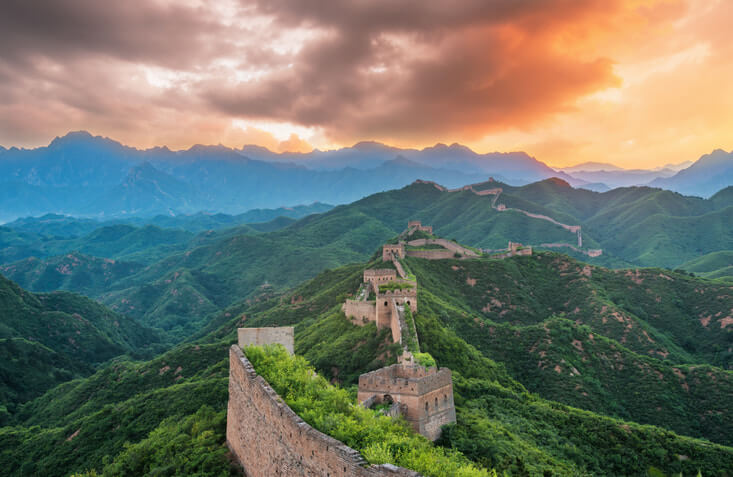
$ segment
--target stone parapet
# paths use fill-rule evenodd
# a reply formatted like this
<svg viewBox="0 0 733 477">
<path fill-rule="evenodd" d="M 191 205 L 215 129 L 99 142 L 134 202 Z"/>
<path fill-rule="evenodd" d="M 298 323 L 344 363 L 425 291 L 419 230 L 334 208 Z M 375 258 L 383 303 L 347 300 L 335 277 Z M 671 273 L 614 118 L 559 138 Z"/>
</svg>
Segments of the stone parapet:
<svg viewBox="0 0 733 477">
<path fill-rule="evenodd" d="M 388 464 L 370 467 L 359 452 L 311 427 L 292 411 L 262 377 L 258 375 L 239 347 L 235 345 L 230 348 L 230 364 L 229 397 L 227 421 L 227 444 L 235 457 L 243 467 L 247 477 L 293 476 L 298 477 L 324 476 L 339 477 L 420 477 L 419 473 Z"/>
</svg>

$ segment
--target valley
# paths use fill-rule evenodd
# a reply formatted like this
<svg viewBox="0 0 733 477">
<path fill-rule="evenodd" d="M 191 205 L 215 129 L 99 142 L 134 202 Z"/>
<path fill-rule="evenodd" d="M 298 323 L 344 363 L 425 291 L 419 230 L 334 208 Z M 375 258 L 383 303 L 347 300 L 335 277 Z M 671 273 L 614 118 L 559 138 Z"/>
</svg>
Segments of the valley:
<svg viewBox="0 0 733 477">
<path fill-rule="evenodd" d="M 438 444 L 460 452 L 479 467 L 516 474 L 641 475 L 653 468 L 668 474 L 697 472 L 712 476 L 731 465 L 731 430 L 733 292 L 724 272 L 733 232 L 724 226 L 732 209 L 727 192 L 708 200 L 649 189 L 617 190 L 605 193 L 582 191 L 556 180 L 515 187 L 491 181 L 452 191 L 424 181 L 301 218 L 235 225 L 223 216 L 214 229 L 200 230 L 198 225 L 95 224 L 71 218 L 29 219 L 3 228 L 5 262 L 0 273 L 34 291 L 67 298 L 41 298 L 61 311 L 69 299 L 78 309 L 82 292 L 101 302 L 80 315 L 86 320 L 96 308 L 131 324 L 112 339 L 122 343 L 115 353 L 88 346 L 91 354 L 81 361 L 56 339 L 35 344 L 35 332 L 8 329 L 6 343 L 8 355 L 25 354 L 28 368 L 39 375 L 31 393 L 9 385 L 13 404 L 5 409 L 0 447 L 14 450 L 0 455 L 10 475 L 82 473 L 94 468 L 110 475 L 135 463 L 131 453 L 162 446 L 174 436 L 194 453 L 203 452 L 212 459 L 212 469 L 236 475 L 223 450 L 227 395 L 227 350 L 239 327 L 294 325 L 296 350 L 325 378 L 352 393 L 359 375 L 419 353 L 452 370 L 458 423 L 446 427 Z M 398 344 L 390 327 L 347 319 L 341 307 L 357 296 L 366 271 L 386 268 L 415 283 L 415 305 L 397 307 L 402 337 L 414 330 L 416 349 Z M 684 251 L 674 254 L 641 252 L 661 237 L 649 224 L 658 220 L 712 224 L 716 240 L 699 240 L 692 249 L 689 227 L 665 229 L 664 241 L 675 241 Z M 618 233 L 630 220 L 647 223 L 633 242 L 620 247 Z M 385 249 L 403 240 L 404 257 L 384 262 Z M 568 256 L 542 245 L 564 242 L 581 250 Z M 15 296 L 34 296 L 7 280 Z M 209 440 L 198 441 L 194 429 L 209 429 Z M 96 339 L 92 328 L 78 328 L 78 336 Z M 19 317 L 37 313 L 27 306 L 17 312 Z M 704 258 L 682 265 L 702 251 Z M 583 250 L 577 247 L 581 226 Z M 55 380 L 40 378 L 53 371 Z"/>
</svg>

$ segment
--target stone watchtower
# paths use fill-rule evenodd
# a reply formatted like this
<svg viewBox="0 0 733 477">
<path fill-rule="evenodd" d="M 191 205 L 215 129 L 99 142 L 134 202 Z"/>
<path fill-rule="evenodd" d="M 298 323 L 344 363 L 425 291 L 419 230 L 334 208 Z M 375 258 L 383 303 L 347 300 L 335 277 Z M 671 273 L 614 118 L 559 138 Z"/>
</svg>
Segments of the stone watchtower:
<svg viewBox="0 0 733 477">
<path fill-rule="evenodd" d="M 456 415 L 453 394 L 451 371 L 446 368 L 437 369 L 414 365 L 395 364 L 359 376 L 358 397 L 359 403 L 399 403 L 405 418 L 417 432 L 432 440 L 436 440 L 440 435 L 442 426 L 456 421 Z"/>
<path fill-rule="evenodd" d="M 411 230 L 410 235 L 416 230 L 422 231 L 432 235 L 433 231 L 432 226 L 423 226 L 420 221 L 415 220 L 411 220 L 409 221 L 408 222 L 408 230 Z"/>
<path fill-rule="evenodd" d="M 383 244 L 383 255 L 382 257 L 383 261 L 392 261 L 393 256 L 400 258 L 405 258 L 405 247 L 403 242 L 398 244 Z"/>
<path fill-rule="evenodd" d="M 397 278 L 397 274 L 396 270 L 392 269 L 368 269 L 364 271 L 363 278 L 364 283 L 368 283 L 372 285 L 375 290 L 375 294 L 378 290 L 379 283 L 387 283 L 391 281 L 395 281 Z"/>
</svg>

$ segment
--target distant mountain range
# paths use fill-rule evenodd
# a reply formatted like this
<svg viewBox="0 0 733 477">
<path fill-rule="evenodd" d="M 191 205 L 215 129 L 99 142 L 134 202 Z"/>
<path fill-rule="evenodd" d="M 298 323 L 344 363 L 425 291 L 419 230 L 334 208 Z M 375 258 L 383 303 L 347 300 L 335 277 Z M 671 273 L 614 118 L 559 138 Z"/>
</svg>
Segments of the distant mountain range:
<svg viewBox="0 0 733 477">
<path fill-rule="evenodd" d="M 624 170 L 608 164 L 586 163 L 559 171 L 523 152 L 479 154 L 460 144 L 440 144 L 420 150 L 395 148 L 374 142 L 364 142 L 342 149 L 304 153 L 275 153 L 259 146 L 246 146 L 239 150 L 220 146 L 194 146 L 187 150 L 172 151 L 165 147 L 140 150 L 81 131 L 56 138 L 48 146 L 32 149 L 0 148 L 0 222 L 52 213 L 98 218 L 148 217 L 160 214 L 177 215 L 209 211 L 237 214 L 256 208 L 276 208 L 284 205 L 323 202 L 337 204 L 347 203 L 377 192 L 402 187 L 417 179 L 434 180 L 449 187 L 484 181 L 489 177 L 518 186 L 557 176 L 575 187 L 599 191 L 631 185 L 648 185 L 706 197 L 733 183 L 733 154 L 718 150 L 677 172 L 684 164 L 656 170 Z"/>
</svg>

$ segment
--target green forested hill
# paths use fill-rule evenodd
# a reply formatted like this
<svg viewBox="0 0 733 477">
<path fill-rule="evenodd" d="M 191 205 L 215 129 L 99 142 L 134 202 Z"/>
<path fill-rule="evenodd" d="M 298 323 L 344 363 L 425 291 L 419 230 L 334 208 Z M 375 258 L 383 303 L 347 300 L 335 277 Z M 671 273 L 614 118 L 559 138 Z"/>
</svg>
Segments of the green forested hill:
<svg viewBox="0 0 733 477">
<path fill-rule="evenodd" d="M 130 313 L 153 326 L 163 326 L 173 318 L 169 312 L 159 313 L 181 300 L 184 314 L 190 300 L 222 307 L 246 297 L 264 283 L 280 289 L 292 286 L 326 268 L 365 259 L 380 243 L 400 232 L 408 219 L 419 219 L 432 226 L 439 235 L 457 239 L 465 244 L 487 248 L 504 248 L 509 240 L 532 244 L 576 241 L 575 235 L 554 224 L 513 211 L 498 212 L 490 207 L 492 196 L 479 196 L 468 191 L 442 192 L 430 184 L 416 183 L 403 189 L 377 194 L 319 215 L 311 215 L 275 232 L 245 235 L 224 231 L 211 235 L 207 241 L 152 265 L 125 281 L 124 291 L 102 296 L 103 301 L 121 311 Z M 595 259 L 573 253 L 594 263 L 619 266 L 632 264 L 677 267 L 686 259 L 717 250 L 733 249 L 733 206 L 715 210 L 710 201 L 647 188 L 631 188 L 602 194 L 569 188 L 555 181 L 545 181 L 520 188 L 507 187 L 498 201 L 536 213 L 545 214 L 570 224 L 582 224 L 584 247 L 604 249 L 604 255 Z M 172 282 L 171 274 L 181 274 L 191 272 L 190 298 L 175 295 L 166 285 Z M 676 210 L 704 215 L 672 216 Z M 144 307 L 145 303 L 165 303 L 164 307 Z M 140 288 L 152 282 L 154 288 Z M 192 316 L 201 318 L 201 309 Z"/>
<path fill-rule="evenodd" d="M 492 249 L 504 248 L 509 240 L 535 246 L 545 243 L 576 243 L 576 235 L 556 225 L 512 210 L 499 212 L 490 206 L 494 196 L 479 196 L 469 191 L 443 192 L 428 183 L 416 183 L 402 189 L 376 194 L 347 205 L 295 221 L 281 218 L 267 224 L 244 225 L 197 234 L 148 226 L 139 228 L 128 225 L 105 226 L 79 238 L 48 241 L 34 245 L 40 257 L 56 251 L 78 250 L 93 256 L 125 261 L 132 260 L 147 264 L 146 268 L 100 280 L 109 273 L 98 266 L 76 281 L 68 277 L 53 277 L 59 257 L 7 264 L 15 271 L 8 274 L 32 289 L 62 288 L 91 294 L 119 312 L 130 314 L 148 325 L 163 329 L 180 339 L 205 324 L 213 312 L 246 298 L 263 285 L 285 290 L 325 269 L 366 259 L 379 244 L 400 232 L 409 218 L 433 225 L 436 233 L 469 245 Z M 624 188 L 601 193 L 572 188 L 558 180 L 548 180 L 517 188 L 493 181 L 477 185 L 476 189 L 503 187 L 498 203 L 547 216 L 564 223 L 583 226 L 583 248 L 603 248 L 603 255 L 595 259 L 566 248 L 554 249 L 602 266 L 661 266 L 676 269 L 704 255 L 733 250 L 733 207 L 725 190 L 708 200 L 650 188 Z M 10 246 L 4 249 L 5 256 L 32 255 L 26 230 L 2 229 L 0 235 Z M 730 263 L 726 254 L 717 255 L 718 267 L 705 273 L 712 278 L 728 276 Z"/>
<path fill-rule="evenodd" d="M 580 263 L 561 255 L 543 253 L 535 256 L 502 261 L 441 261 L 407 260 L 411 268 L 421 280 L 421 291 L 426 297 L 421 302 L 435 311 L 443 322 L 489 357 L 505 364 L 510 373 L 529 389 L 547 398 L 610 415 L 666 427 L 685 434 L 705 437 L 729 445 L 733 443 L 730 411 L 733 382 L 732 322 L 733 292 L 729 286 L 655 269 L 613 271 Z"/>
<path fill-rule="evenodd" d="M 64 236 L 51 236 L 40 233 L 27 231 L 21 228 L 17 230 L 4 226 L 0 226 L 0 263 L 6 264 L 32 257 L 42 258 L 74 252 L 78 252 L 92 256 L 150 263 L 176 251 L 184 249 L 195 234 L 179 229 L 164 229 L 151 225 L 136 227 L 131 225 L 117 224 L 99 227 L 84 235 L 70 237 Z"/>
<path fill-rule="evenodd" d="M 95 296 L 114 286 L 120 280 L 141 270 L 144 265 L 134 262 L 117 261 L 113 259 L 93 257 L 76 252 L 52 257 L 43 260 L 33 257 L 7 265 L 0 265 L 0 273 L 12 279 L 24 288 L 38 292 L 44 292 L 58 290 L 71 290 L 90 296 Z"/>
<path fill-rule="evenodd" d="M 474 247 L 501 248 L 510 240 L 530 244 L 574 241 L 576 235 L 554 224 L 513 211 L 499 212 L 491 207 L 492 196 L 479 196 L 469 191 L 442 192 L 430 184 L 418 183 L 295 221 L 288 219 L 192 234 L 187 232 L 125 225 L 107 226 L 76 238 L 40 238 L 27 231 L 0 227 L 3 257 L 48 257 L 3 265 L 27 286 L 84 291 L 114 310 L 68 293 L 35 295 L 3 280 L 3 323 L 0 352 L 8 366 L 1 369 L 9 398 L 24 405 L 7 407 L 2 417 L 8 425 L 0 430 L 0 463 L 9 475 L 66 475 L 94 468 L 112 474 L 133 461 L 168 468 L 152 451 L 178 442 L 193 455 L 205 448 L 213 460 L 210 476 L 230 473 L 223 442 L 227 386 L 226 349 L 235 339 L 236 326 L 296 325 L 296 349 L 330 380 L 352 387 L 359 374 L 392 362 L 397 351 L 385 332 L 349 324 L 339 306 L 357 288 L 365 263 L 383 243 L 402 231 L 409 218 L 433 225 L 436 233 Z M 731 284 L 718 278 L 729 274 L 733 207 L 725 190 L 707 201 L 649 188 L 619 189 L 602 194 L 569 188 L 560 181 L 545 181 L 518 188 L 492 182 L 475 188 L 504 187 L 498 202 L 583 227 L 584 248 L 603 248 L 604 254 L 585 263 L 549 251 L 507 260 L 441 261 L 407 260 L 420 283 L 420 309 L 416 319 L 421 346 L 454 372 L 459 423 L 447 430 L 442 443 L 459 449 L 481 465 L 518 475 L 641 475 L 658 468 L 666 474 L 730 475 L 733 460 L 730 408 L 733 322 Z M 147 362 L 120 357 L 103 365 L 105 359 L 146 349 L 149 331 L 118 313 L 165 332 L 164 340 L 186 343 Z M 6 321 L 6 317 L 31 316 L 35 319 Z M 30 401 L 40 388 L 49 392 Z"/>
<path fill-rule="evenodd" d="M 723 311 L 733 307 L 730 288 L 719 283 L 663 270 L 626 270 L 618 272 L 589 266 L 553 252 L 504 260 L 429 261 L 408 258 L 407 264 L 420 280 L 417 329 L 422 349 L 453 370 L 458 423 L 447 429 L 440 443 L 460 450 L 480 465 L 517 475 L 644 475 L 656 468 L 667 474 L 725 475 L 733 465 L 733 449 L 730 445 L 731 373 L 713 365 L 726 361 L 726 354 L 709 353 L 709 348 L 729 342 L 731 331 Z M 113 476 L 116 469 L 134 464 L 162 469 L 171 463 L 151 451 L 175 440 L 185 452 L 197 453 L 207 445 L 214 460 L 208 475 L 227 475 L 231 470 L 222 452 L 227 388 L 227 346 L 236 339 L 236 326 L 296 325 L 296 352 L 305 356 L 324 376 L 347 387 L 354 384 L 359 374 L 394 361 L 396 350 L 386 331 L 379 333 L 374 326 L 356 327 L 343 316 L 339 305 L 357 288 L 365 263 L 327 270 L 282 296 L 265 289 L 217 313 L 192 341 L 147 362 L 114 361 L 90 377 L 61 385 L 22 407 L 12 417 L 12 426 L 0 429 L 0 449 L 0 462 L 10 475 L 35 474 L 60 475 L 97 468 Z M 198 442 L 192 426 L 210 429 L 215 439 Z M 705 343 L 698 348 L 685 343 L 685 336 Z M 673 308 L 686 301 L 686 307 L 672 315 Z M 716 443 L 697 440 L 702 435 Z M 136 444 L 126 451 L 125 441 Z"/>
<path fill-rule="evenodd" d="M 116 356 L 127 353 L 143 356 L 150 355 L 158 348 L 155 344 L 160 340 L 156 333 L 127 317 L 113 313 L 98 303 L 76 294 L 63 292 L 47 294 L 36 294 L 28 292 L 0 275 L 0 352 L 4 359 L 0 360 L 0 402 L 12 411 L 16 405 L 40 394 L 61 382 L 77 377 L 91 374 L 95 366 Z"/>
<path fill-rule="evenodd" d="M 685 263 L 680 266 L 681 268 L 689 271 L 701 276 L 709 278 L 722 278 L 733 282 L 733 250 L 727 250 L 725 251 L 713 252 L 702 256 Z"/>
</svg>

